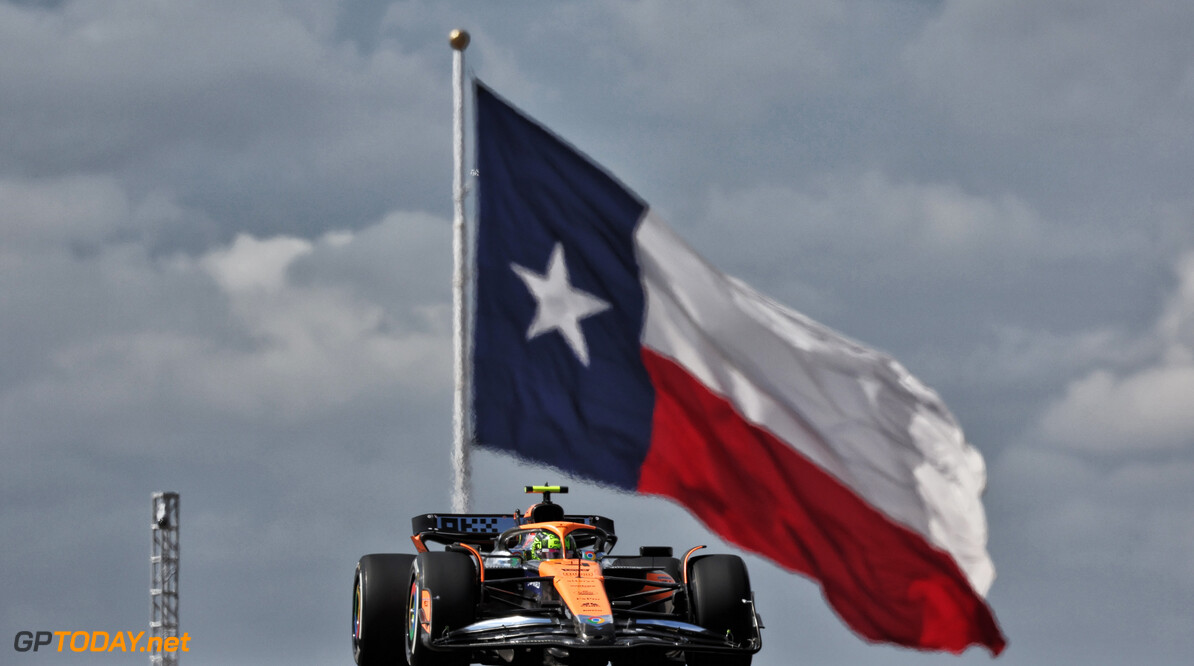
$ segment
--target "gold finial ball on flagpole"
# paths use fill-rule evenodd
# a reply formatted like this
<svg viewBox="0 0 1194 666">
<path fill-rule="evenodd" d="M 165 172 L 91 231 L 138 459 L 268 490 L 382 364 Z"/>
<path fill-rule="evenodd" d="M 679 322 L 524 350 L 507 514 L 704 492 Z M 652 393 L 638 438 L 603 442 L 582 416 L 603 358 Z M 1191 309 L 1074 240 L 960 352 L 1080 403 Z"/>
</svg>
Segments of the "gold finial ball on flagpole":
<svg viewBox="0 0 1194 666">
<path fill-rule="evenodd" d="M 453 29 L 449 35 L 449 42 L 453 50 L 462 51 L 466 49 L 470 42 L 470 36 L 468 32 L 460 29 Z"/>
</svg>

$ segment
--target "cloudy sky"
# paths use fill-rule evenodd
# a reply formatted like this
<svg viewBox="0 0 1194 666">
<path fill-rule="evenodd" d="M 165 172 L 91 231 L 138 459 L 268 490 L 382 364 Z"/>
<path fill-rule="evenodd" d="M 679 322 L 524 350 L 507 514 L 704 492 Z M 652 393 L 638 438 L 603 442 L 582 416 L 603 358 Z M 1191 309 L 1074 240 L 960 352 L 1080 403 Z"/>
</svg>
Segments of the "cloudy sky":
<svg viewBox="0 0 1194 666">
<path fill-rule="evenodd" d="M 150 493 L 170 489 L 182 494 L 181 616 L 194 664 L 348 664 L 351 572 L 360 554 L 408 549 L 409 516 L 450 506 L 450 28 L 471 30 L 468 69 L 626 181 L 714 264 L 822 322 L 892 354 L 941 393 L 987 460 L 990 551 L 999 572 L 989 599 L 1010 641 L 1002 664 L 1186 664 L 1194 647 L 1194 120 L 1194 5 L 1185 0 L 894 0 L 738 2 L 480 3 L 363 0 L 0 0 L 0 639 L 22 630 L 140 630 L 147 624 Z M 811 583 L 752 557 L 748 560 L 767 630 L 757 665 L 989 663 L 981 648 L 957 658 L 865 644 L 841 625 Z M 474 460 L 476 509 L 506 512 L 526 503 L 521 484 L 561 480 L 574 487 L 566 506 L 616 518 L 623 544 L 724 545 L 678 507 L 660 499 L 630 497 L 483 453 Z M 81 662 L 81 656 L 25 654 L 21 663 Z M 116 656 L 87 663 L 140 663 L 141 656 Z"/>
</svg>

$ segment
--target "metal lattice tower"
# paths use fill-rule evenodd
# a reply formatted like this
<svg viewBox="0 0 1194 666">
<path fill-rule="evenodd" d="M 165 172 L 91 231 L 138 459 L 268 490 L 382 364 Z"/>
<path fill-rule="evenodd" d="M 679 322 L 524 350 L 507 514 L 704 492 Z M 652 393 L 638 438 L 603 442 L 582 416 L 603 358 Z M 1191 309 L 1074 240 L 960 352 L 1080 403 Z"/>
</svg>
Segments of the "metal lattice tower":
<svg viewBox="0 0 1194 666">
<path fill-rule="evenodd" d="M 163 643 L 167 637 L 179 637 L 179 606 L 178 583 L 179 561 L 179 494 L 171 492 L 158 492 L 153 494 L 152 520 L 151 525 L 152 543 L 150 561 L 151 565 L 150 610 L 149 637 L 161 637 L 159 644 Z M 178 664 L 178 652 L 160 650 L 150 653 L 150 666 L 172 666 Z"/>
</svg>

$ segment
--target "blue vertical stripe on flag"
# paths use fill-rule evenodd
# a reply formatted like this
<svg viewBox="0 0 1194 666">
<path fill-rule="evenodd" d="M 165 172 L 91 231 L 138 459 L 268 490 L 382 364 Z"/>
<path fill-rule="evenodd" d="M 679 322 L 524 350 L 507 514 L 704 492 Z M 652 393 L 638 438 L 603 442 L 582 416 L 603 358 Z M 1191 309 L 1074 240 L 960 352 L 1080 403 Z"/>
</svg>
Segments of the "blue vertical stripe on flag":
<svg viewBox="0 0 1194 666">
<path fill-rule="evenodd" d="M 644 298 L 632 238 L 646 205 L 579 152 L 515 110 L 479 82 L 475 86 L 479 183 L 474 364 L 474 402 L 477 443 L 560 468 L 566 472 L 633 491 L 650 444 L 654 391 L 641 359 Z M 588 359 L 583 359 L 561 330 L 552 330 L 528 336 L 540 305 L 517 269 L 544 276 L 558 244 L 571 286 L 609 306 L 578 321 Z"/>
</svg>

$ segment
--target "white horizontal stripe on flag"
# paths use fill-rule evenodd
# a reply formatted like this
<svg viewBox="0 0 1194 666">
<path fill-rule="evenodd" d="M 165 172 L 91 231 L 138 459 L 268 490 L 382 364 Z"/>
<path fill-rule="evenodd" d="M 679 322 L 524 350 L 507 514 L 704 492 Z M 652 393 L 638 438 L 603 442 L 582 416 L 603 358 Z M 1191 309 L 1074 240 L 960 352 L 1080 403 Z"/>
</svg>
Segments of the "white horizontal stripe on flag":
<svg viewBox="0 0 1194 666">
<path fill-rule="evenodd" d="M 646 298 L 643 345 L 680 364 L 712 391 L 728 399 L 743 418 L 780 438 L 887 516 L 918 533 L 953 557 L 977 593 L 985 596 L 994 578 L 994 568 L 986 551 L 987 529 L 981 498 L 987 475 L 981 454 L 968 444 L 938 396 L 890 357 L 856 343 L 761 294 L 712 267 L 648 210 L 636 230 L 636 244 Z"/>
</svg>

